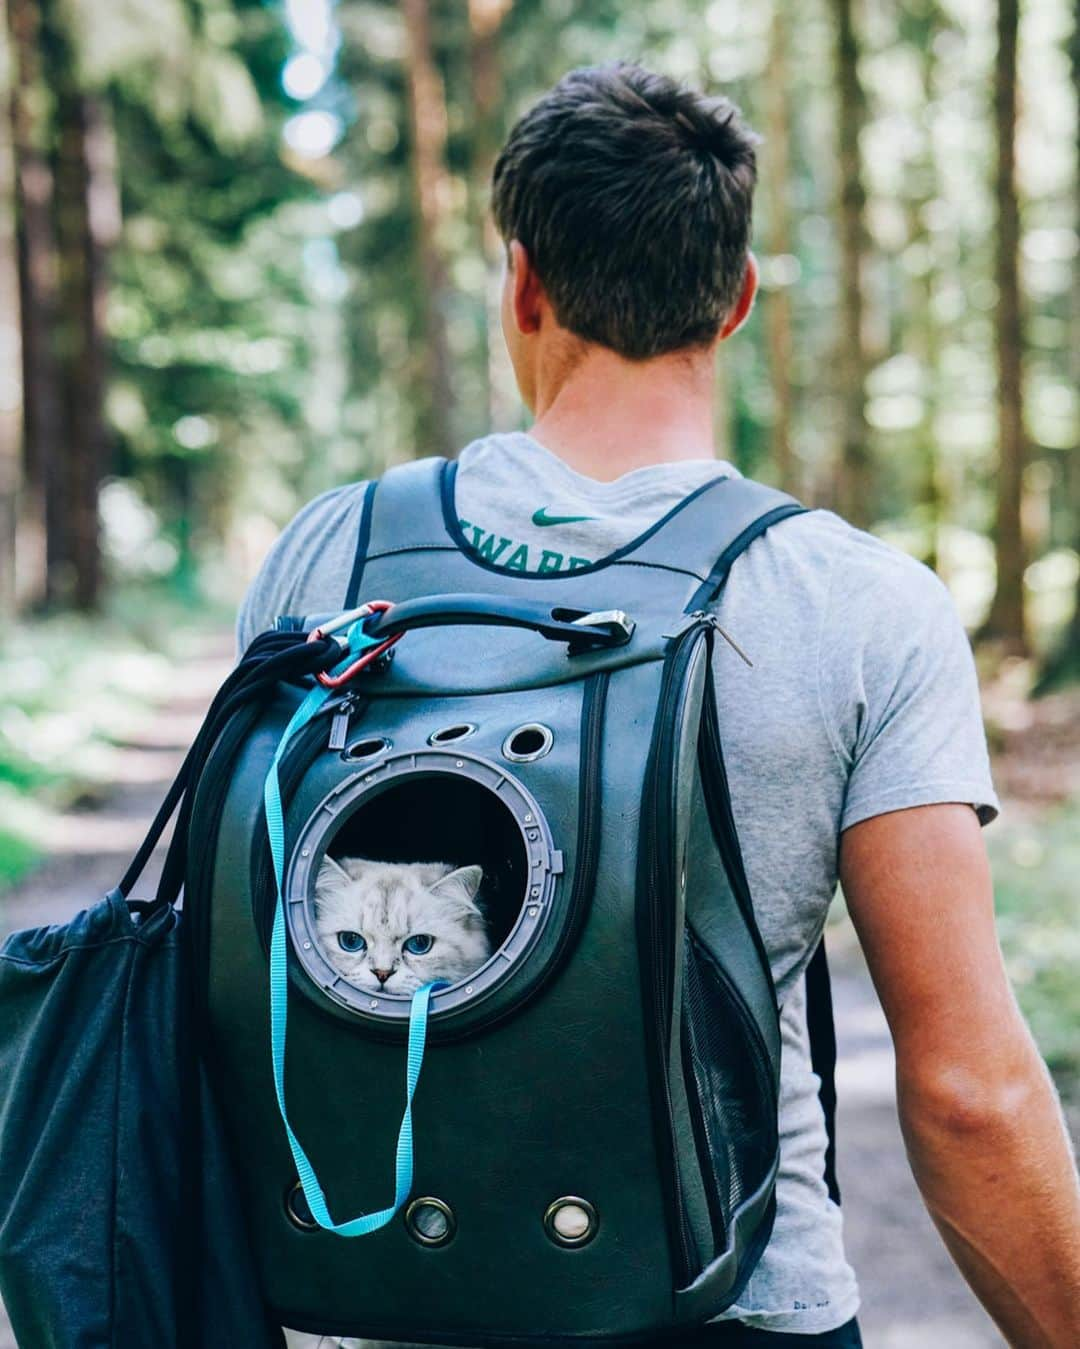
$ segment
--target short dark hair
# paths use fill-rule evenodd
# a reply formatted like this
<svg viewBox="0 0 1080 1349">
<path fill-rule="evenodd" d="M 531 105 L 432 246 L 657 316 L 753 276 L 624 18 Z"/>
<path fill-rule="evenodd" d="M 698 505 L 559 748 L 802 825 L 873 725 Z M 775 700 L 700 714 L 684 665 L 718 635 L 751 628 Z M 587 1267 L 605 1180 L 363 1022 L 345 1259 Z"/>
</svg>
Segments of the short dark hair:
<svg viewBox="0 0 1080 1349">
<path fill-rule="evenodd" d="M 562 326 L 584 339 L 604 345 L 631 359 L 643 359 L 711 341 L 741 293 L 750 238 L 758 138 L 729 99 L 699 94 L 635 64 L 620 63 L 571 71 L 515 124 L 494 166 L 492 208 L 504 241 L 519 240 L 529 254 Z"/>
</svg>

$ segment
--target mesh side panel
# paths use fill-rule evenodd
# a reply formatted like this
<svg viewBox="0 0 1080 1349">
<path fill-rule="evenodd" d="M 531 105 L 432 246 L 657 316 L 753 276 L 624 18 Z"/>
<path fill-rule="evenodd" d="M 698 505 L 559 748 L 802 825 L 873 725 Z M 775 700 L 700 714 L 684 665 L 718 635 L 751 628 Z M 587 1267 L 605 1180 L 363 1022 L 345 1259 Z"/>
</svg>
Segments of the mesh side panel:
<svg viewBox="0 0 1080 1349">
<path fill-rule="evenodd" d="M 730 991 L 716 962 L 687 926 L 683 998 L 683 1054 L 703 1180 L 708 1197 L 717 1251 L 724 1249 L 731 1213 L 766 1180 L 776 1148 L 776 1123 L 761 1060 L 762 1051 L 734 994 Z"/>
</svg>

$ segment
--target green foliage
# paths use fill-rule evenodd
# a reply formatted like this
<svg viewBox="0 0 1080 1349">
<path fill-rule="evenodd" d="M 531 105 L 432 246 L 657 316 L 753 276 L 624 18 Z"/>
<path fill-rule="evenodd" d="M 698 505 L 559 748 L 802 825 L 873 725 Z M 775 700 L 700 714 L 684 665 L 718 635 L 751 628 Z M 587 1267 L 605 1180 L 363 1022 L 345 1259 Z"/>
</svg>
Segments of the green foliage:
<svg viewBox="0 0 1080 1349">
<path fill-rule="evenodd" d="M 193 605 L 178 594 L 174 584 L 122 588 L 112 594 L 106 614 L 92 620 L 65 614 L 21 625 L 5 634 L 0 649 L 0 888 L 15 882 L 49 848 L 54 814 L 108 789 L 115 769 L 114 749 L 169 691 L 172 662 L 209 632 L 220 633 L 226 619 L 220 606 Z"/>
<path fill-rule="evenodd" d="M 988 837 L 994 868 L 998 924 L 1009 973 L 1043 1054 L 1053 1069 L 1080 1074 L 1080 923 L 1080 896 L 1075 879 L 1080 871 L 1080 799 L 1074 799 L 1054 810 L 994 826 Z"/>
<path fill-rule="evenodd" d="M 38 849 L 23 836 L 0 826 L 0 891 L 12 885 L 28 872 L 29 872 L 40 856 Z"/>
</svg>

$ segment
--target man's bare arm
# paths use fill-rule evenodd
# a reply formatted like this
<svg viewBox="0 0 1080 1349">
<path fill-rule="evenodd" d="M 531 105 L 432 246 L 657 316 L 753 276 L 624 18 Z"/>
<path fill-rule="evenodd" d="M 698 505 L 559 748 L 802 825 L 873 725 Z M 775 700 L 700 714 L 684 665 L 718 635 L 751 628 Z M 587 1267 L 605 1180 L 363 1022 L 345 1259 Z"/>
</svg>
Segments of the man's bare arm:
<svg viewBox="0 0 1080 1349">
<path fill-rule="evenodd" d="M 994 926 L 991 879 L 980 828 L 972 808 L 957 804 L 920 807 L 878 816 L 851 827 L 841 837 L 840 881 L 895 1042 L 900 1117 L 913 1172 L 928 1208 L 958 1266 L 1011 1345 L 1031 1349 L 1076 1349 L 1080 1344 L 1080 1196 L 1075 1165 L 1055 1091 L 1009 987 Z"/>
</svg>

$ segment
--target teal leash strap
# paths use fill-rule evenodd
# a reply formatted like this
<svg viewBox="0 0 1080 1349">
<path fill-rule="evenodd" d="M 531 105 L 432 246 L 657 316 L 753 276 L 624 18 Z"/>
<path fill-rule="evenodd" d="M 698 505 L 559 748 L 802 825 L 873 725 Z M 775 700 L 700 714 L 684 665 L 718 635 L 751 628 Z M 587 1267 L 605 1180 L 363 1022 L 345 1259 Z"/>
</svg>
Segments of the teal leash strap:
<svg viewBox="0 0 1080 1349">
<path fill-rule="evenodd" d="M 331 1219 L 325 1197 L 311 1164 L 288 1120 L 284 1084 L 287 1029 L 288 945 L 283 896 L 285 829 L 279 777 L 280 762 L 292 738 L 314 717 L 334 691 L 317 685 L 302 701 L 281 736 L 264 783 L 264 807 L 276 889 L 270 956 L 270 1009 L 272 1066 L 277 1103 L 305 1198 L 316 1222 L 323 1229 L 344 1237 L 364 1236 L 388 1224 L 408 1199 L 413 1179 L 412 1103 L 422 1067 L 431 994 L 446 981 L 435 981 L 415 990 L 411 1002 L 406 1063 L 405 1104 L 396 1146 L 394 1203 L 390 1207 L 337 1224 Z M 349 630 L 349 658 L 376 642 L 365 635 L 359 622 Z"/>
</svg>

